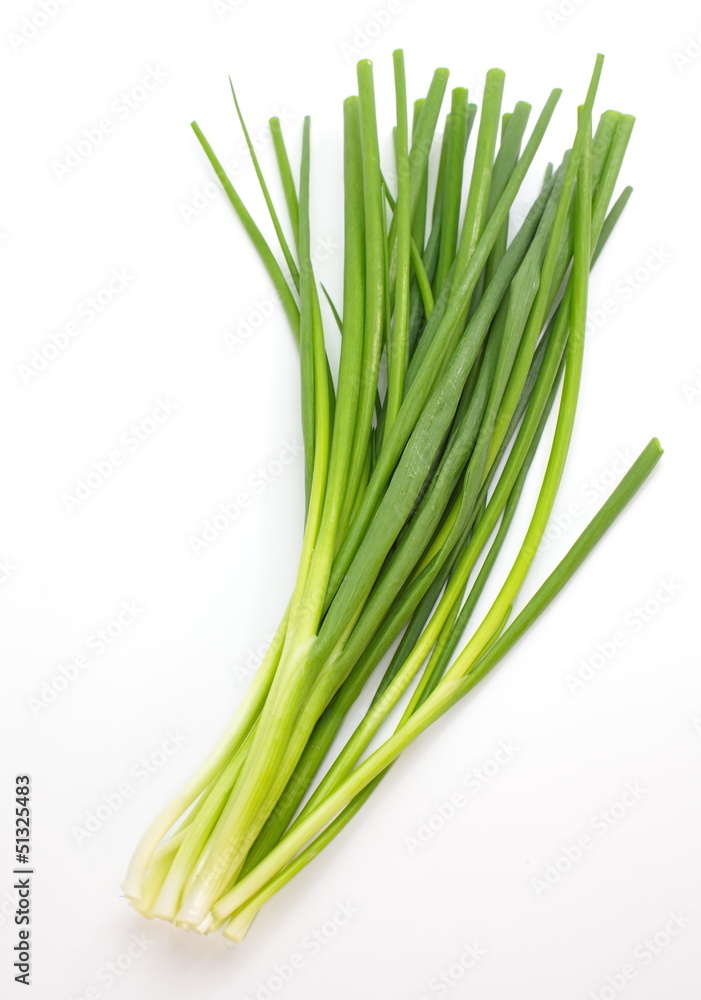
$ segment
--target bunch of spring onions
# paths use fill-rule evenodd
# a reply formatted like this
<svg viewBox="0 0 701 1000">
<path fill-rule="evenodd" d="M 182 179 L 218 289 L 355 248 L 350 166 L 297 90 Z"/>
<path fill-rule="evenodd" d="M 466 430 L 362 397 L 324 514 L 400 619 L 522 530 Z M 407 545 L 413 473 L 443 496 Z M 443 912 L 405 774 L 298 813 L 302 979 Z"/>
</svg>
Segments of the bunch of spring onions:
<svg viewBox="0 0 701 1000">
<path fill-rule="evenodd" d="M 335 305 L 315 280 L 310 235 L 310 121 L 304 122 L 300 171 L 295 177 L 278 120 L 270 122 L 286 220 L 278 215 L 234 93 L 234 101 L 279 247 L 267 243 L 197 123 L 194 132 L 276 288 L 299 347 L 306 478 L 306 521 L 296 583 L 276 635 L 226 733 L 195 776 L 149 828 L 133 855 L 123 890 L 139 911 L 203 933 L 218 929 L 230 940 L 242 939 L 259 908 L 325 847 L 358 811 L 404 748 L 483 679 L 550 603 L 652 471 L 662 451 L 653 438 L 577 542 L 515 618 L 511 614 L 546 528 L 569 451 L 582 368 L 589 273 L 623 211 L 631 189 L 612 200 L 634 119 L 608 110 L 593 127 L 592 110 L 603 61 L 598 57 L 569 151 L 546 171 L 539 194 L 510 241 L 510 211 L 561 96 L 555 89 L 529 131 L 530 105 L 502 112 L 503 71 L 489 70 L 479 113 L 463 87 L 454 88 L 440 138 L 437 131 L 449 73 L 440 68 L 410 116 L 403 52 L 394 54 L 396 113 L 392 162 L 384 174 L 380 160 L 372 63 L 364 59 L 357 66 L 358 93 L 343 102 L 344 258 L 342 301 Z M 511 525 L 540 441 L 549 453 L 540 489 L 515 560 L 481 622 L 471 620 Z M 327 754 L 351 706 L 368 683 L 377 688 L 369 709 L 334 761 Z M 342 337 L 336 376 L 327 359 L 326 340 Z M 391 732 L 385 723 L 402 698 L 406 707 Z M 391 660 L 378 677 L 377 667 L 398 638 Z M 439 145 L 438 168 L 429 170 L 430 151 Z"/>
</svg>

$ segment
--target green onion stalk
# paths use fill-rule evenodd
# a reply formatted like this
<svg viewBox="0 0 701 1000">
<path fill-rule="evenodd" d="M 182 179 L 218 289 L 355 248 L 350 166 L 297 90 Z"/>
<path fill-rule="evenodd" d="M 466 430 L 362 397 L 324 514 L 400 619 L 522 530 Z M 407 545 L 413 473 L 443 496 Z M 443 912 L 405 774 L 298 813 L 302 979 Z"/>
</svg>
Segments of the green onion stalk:
<svg viewBox="0 0 701 1000">
<path fill-rule="evenodd" d="M 234 109 L 249 150 L 275 239 L 271 242 L 251 215 L 199 125 L 192 123 L 195 135 L 271 279 L 299 349 L 306 508 L 297 580 L 273 640 L 227 730 L 196 775 L 152 823 L 135 849 L 123 892 L 138 911 L 204 934 L 221 928 L 229 940 L 241 940 L 261 906 L 324 849 L 358 812 L 405 748 L 476 686 L 542 614 L 651 474 L 662 450 L 654 438 L 557 567 L 515 615 L 551 514 L 570 451 L 583 368 L 589 274 L 619 221 L 632 189 L 613 199 L 634 118 L 607 110 L 594 126 L 593 110 L 604 59 L 598 56 L 569 150 L 549 166 L 530 209 L 514 233 L 513 205 L 538 153 L 561 94 L 554 89 L 528 132 L 531 106 L 523 101 L 504 111 L 504 72 L 489 70 L 479 111 L 463 87 L 454 87 L 440 135 L 438 131 L 449 75 L 437 69 L 425 95 L 410 106 L 404 53 L 394 52 L 393 164 L 383 170 L 373 67 L 367 59 L 357 66 L 357 93 L 343 102 L 343 294 L 338 306 L 316 279 L 312 258 L 312 151 L 310 118 L 304 119 L 299 170 L 296 177 L 279 120 L 269 122 L 286 219 L 280 216 L 232 86 Z M 535 503 L 510 571 L 494 583 L 497 559 L 512 528 L 537 454 L 545 448 L 548 455 Z M 364 715 L 332 762 L 327 757 L 352 706 L 372 684 L 376 690 Z M 496 593 L 480 621 L 471 623 L 488 583 Z M 333 372 L 326 346 L 340 335 L 340 359 Z M 390 718 L 403 698 L 406 707 L 390 733 Z M 465 165 L 473 132 L 472 167 Z"/>
</svg>

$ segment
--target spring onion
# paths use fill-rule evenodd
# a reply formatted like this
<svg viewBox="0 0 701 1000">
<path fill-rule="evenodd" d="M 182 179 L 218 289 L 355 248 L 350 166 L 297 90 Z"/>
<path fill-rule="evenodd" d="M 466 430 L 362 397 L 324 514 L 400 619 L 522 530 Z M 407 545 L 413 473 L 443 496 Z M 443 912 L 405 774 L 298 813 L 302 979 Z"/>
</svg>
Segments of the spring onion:
<svg viewBox="0 0 701 1000">
<path fill-rule="evenodd" d="M 503 111 L 504 72 L 489 70 L 479 114 L 464 87 L 453 88 L 442 134 L 436 133 L 448 83 L 447 69 L 436 70 L 426 95 L 409 106 L 404 53 L 394 54 L 394 162 L 382 169 L 373 64 L 364 59 L 357 66 L 358 93 L 343 102 L 343 296 L 338 307 L 316 280 L 311 252 L 312 152 L 310 119 L 304 120 L 300 169 L 296 178 L 279 120 L 269 123 L 287 222 L 277 210 L 232 86 L 235 111 L 251 156 L 276 243 L 269 242 L 242 200 L 199 125 L 193 131 L 273 283 L 299 349 L 305 466 L 306 516 L 297 577 L 277 632 L 230 725 L 197 774 L 153 822 L 135 849 L 123 892 L 138 911 L 205 934 L 221 928 L 228 939 L 241 940 L 261 906 L 335 838 L 370 796 L 404 749 L 479 683 L 542 614 L 642 485 L 662 453 L 654 438 L 573 546 L 518 614 L 514 613 L 546 529 L 570 452 L 583 364 L 589 274 L 621 215 L 631 189 L 613 198 L 633 123 L 631 116 L 607 110 L 593 128 L 593 108 L 604 59 L 598 56 L 569 150 L 546 170 L 540 190 L 515 233 L 510 233 L 514 202 L 535 159 L 561 94 L 553 90 L 529 133 L 530 104 Z M 537 497 L 511 569 L 497 584 L 492 602 L 477 625 L 470 625 L 514 522 L 535 457 L 542 448 L 548 455 Z M 364 716 L 333 761 L 326 759 L 348 713 L 368 684 L 376 690 Z M 339 370 L 331 372 L 326 345 L 341 336 Z M 389 733 L 390 718 L 403 698 L 405 709 Z M 397 639 L 393 656 L 378 670 Z"/>
</svg>

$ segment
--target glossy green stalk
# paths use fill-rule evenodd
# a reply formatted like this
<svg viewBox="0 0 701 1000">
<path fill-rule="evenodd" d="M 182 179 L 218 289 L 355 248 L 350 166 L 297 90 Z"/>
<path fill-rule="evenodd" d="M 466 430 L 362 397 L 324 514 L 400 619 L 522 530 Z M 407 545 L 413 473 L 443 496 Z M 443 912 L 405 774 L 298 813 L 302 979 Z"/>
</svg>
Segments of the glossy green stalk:
<svg viewBox="0 0 701 1000">
<path fill-rule="evenodd" d="M 397 122 L 395 148 L 398 183 L 398 193 L 393 219 L 397 224 L 397 255 L 393 318 L 391 332 L 388 342 L 388 382 L 383 433 L 387 433 L 391 428 L 402 402 L 404 391 L 404 378 L 408 360 L 409 317 L 411 274 L 412 207 L 411 202 L 411 182 L 408 141 L 408 118 L 405 69 L 402 50 L 396 50 L 393 55 L 394 63 Z"/>
<path fill-rule="evenodd" d="M 447 136 L 443 199 L 441 209 L 441 234 L 435 280 L 435 286 L 439 291 L 443 286 L 455 258 L 459 226 L 464 165 L 468 133 L 468 91 L 464 88 L 455 88 L 452 93 L 452 99 L 450 116 L 451 128 L 445 132 Z"/>
<path fill-rule="evenodd" d="M 412 218 L 419 202 L 420 193 L 428 171 L 428 161 L 439 116 L 449 77 L 449 70 L 440 67 L 434 73 L 428 93 L 421 106 L 421 110 L 412 137 L 409 159 L 411 181 L 410 185 L 411 191 L 410 198 Z M 390 246 L 394 238 L 390 233 Z"/>
<path fill-rule="evenodd" d="M 487 218 L 491 216 L 518 161 L 522 142 L 532 108 L 527 102 L 518 102 L 513 111 L 502 116 L 502 134 L 499 149 L 494 163 L 486 211 Z M 508 243 L 508 231 L 509 223 L 508 218 L 503 225 L 501 234 L 487 262 L 484 273 L 484 279 L 487 286 L 492 277 Z M 544 187 L 548 186 L 546 181 Z"/>
<path fill-rule="evenodd" d="M 299 202 L 294 179 L 283 135 L 279 118 L 271 117 L 269 123 L 273 144 L 290 221 L 296 246 L 299 244 Z"/>
<path fill-rule="evenodd" d="M 254 169 L 266 203 L 275 232 L 289 270 L 293 282 L 299 290 L 299 273 L 294 259 L 288 244 L 263 174 L 257 154 L 246 125 L 231 78 L 229 77 L 230 88 L 236 111 Z"/>
<path fill-rule="evenodd" d="M 229 177 L 197 123 L 193 122 L 191 126 L 228 198 L 265 266 L 269 274 L 287 317 L 295 339 L 299 344 L 299 307 L 281 269 L 261 232 L 243 203 Z"/>
<path fill-rule="evenodd" d="M 386 293 L 384 202 L 380 164 L 372 64 L 368 59 L 358 63 L 358 74 L 361 148 L 362 154 L 365 228 L 365 294 L 363 362 L 354 438 L 348 473 L 348 489 L 344 499 L 343 524 L 347 523 L 358 493 L 358 485 L 370 444 L 384 328 Z"/>
<path fill-rule="evenodd" d="M 412 234 L 410 242 L 410 257 L 412 270 L 421 300 L 424 313 L 427 318 L 431 315 L 435 303 L 431 287 L 431 282 L 418 247 Z M 396 202 L 390 191 L 386 182 L 383 177 L 383 186 L 385 197 L 391 211 L 395 212 Z"/>
<path fill-rule="evenodd" d="M 419 188 L 417 199 L 412 220 L 412 240 L 418 250 L 419 256 L 423 257 L 426 234 L 426 225 L 428 209 L 428 195 L 429 191 L 428 172 L 427 170 Z M 412 140 L 415 135 L 418 123 L 425 99 L 421 98 L 415 101 L 413 106 L 412 129 Z"/>
</svg>

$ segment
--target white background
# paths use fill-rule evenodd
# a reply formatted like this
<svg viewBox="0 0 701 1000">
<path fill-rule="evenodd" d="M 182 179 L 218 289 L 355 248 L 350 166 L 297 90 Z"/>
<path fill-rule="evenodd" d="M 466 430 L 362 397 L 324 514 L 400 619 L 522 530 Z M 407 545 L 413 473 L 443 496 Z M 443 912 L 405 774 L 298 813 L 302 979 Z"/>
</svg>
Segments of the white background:
<svg viewBox="0 0 701 1000">
<path fill-rule="evenodd" d="M 229 4 L 70 0 L 24 44 L 11 38 L 41 9 L 36 2 L 5 0 L 0 17 L 2 104 L 0 459 L 0 526 L 3 711 L 0 969 L 2 995 L 77 1000 L 91 987 L 108 1000 L 207 999 L 282 998 L 401 1000 L 445 995 L 486 1000 L 574 1000 L 622 994 L 631 1000 L 688 1000 L 699 995 L 701 683 L 699 679 L 698 490 L 701 348 L 698 342 L 698 123 L 701 44 L 679 59 L 701 27 L 696 3 L 676 0 L 650 8 L 629 0 L 554 3 L 405 0 L 368 44 L 359 32 L 387 3 L 241 0 Z M 296 153 L 303 114 L 313 114 L 314 241 L 327 248 L 318 275 L 336 291 L 341 287 L 340 136 L 342 98 L 354 88 L 354 58 L 375 60 L 383 133 L 392 128 L 391 50 L 405 47 L 412 97 L 424 94 L 433 68 L 444 64 L 476 96 L 491 64 L 507 70 L 506 105 L 525 98 L 539 108 L 551 86 L 564 86 L 564 96 L 519 206 L 525 206 L 549 157 L 559 157 L 571 138 L 596 51 L 607 56 L 598 104 L 639 116 L 622 177 L 636 192 L 591 281 L 591 334 L 578 425 L 556 512 L 580 504 L 569 528 L 562 517 L 526 586 L 528 594 L 560 558 L 604 497 L 595 483 L 616 478 L 617 453 L 634 454 L 656 433 L 667 452 L 644 492 L 546 616 L 481 688 L 413 747 L 342 837 L 269 905 L 239 947 L 146 922 L 120 898 L 119 887 L 131 850 L 146 824 L 198 765 L 240 699 L 249 665 L 275 626 L 293 578 L 301 532 L 303 461 L 275 465 L 286 445 L 300 443 L 297 354 L 270 287 L 187 125 L 196 116 L 222 158 L 238 162 L 237 183 L 261 218 L 261 203 L 234 118 L 226 76 L 232 73 L 254 134 L 277 112 Z M 33 774 L 35 866 L 32 993 L 13 982 L 11 787 L 16 773 Z M 220 506 L 244 491 L 250 506 L 198 557 L 190 543 Z M 66 494 L 117 447 L 125 460 L 86 501 L 67 511 Z M 177 407 L 148 440 L 132 451 L 119 438 L 150 415 L 159 398 Z M 34 353 L 80 315 L 78 334 L 37 375 L 25 373 Z M 574 694 L 566 681 L 619 631 L 626 643 Z M 538 892 L 536 881 L 585 833 L 592 845 L 552 888 Z M 60 171 L 69 149 L 107 116 L 115 127 L 75 169 Z M 113 269 L 125 271 L 125 287 L 93 322 L 85 322 L 85 301 L 106 285 Z M 424 847 L 412 851 L 410 839 L 458 791 L 464 803 Z M 126 600 L 140 609 L 123 634 L 99 654 L 91 637 L 115 618 Z M 478 793 L 464 782 L 495 755 L 500 740 L 519 749 Z M 86 816 L 126 783 L 131 794 L 97 831 L 85 837 Z M 120 100 L 153 69 L 166 75 L 138 108 L 123 116 Z M 612 828 L 595 819 L 635 782 L 644 792 Z M 49 705 L 31 702 L 82 654 L 86 666 Z M 145 932 L 144 952 L 112 983 L 104 968 Z M 434 978 L 457 962 L 467 944 L 485 953 L 458 983 L 456 967 L 443 987 Z M 303 964 L 280 990 L 274 974 L 296 953 Z M 663 931 L 672 912 L 686 925 L 670 940 Z M 659 933 L 666 944 L 654 957 L 642 942 Z M 169 756 L 159 750 L 171 732 L 182 745 Z M 334 918 L 340 903 L 355 911 L 344 927 Z M 633 608 L 646 603 L 654 612 L 642 627 Z M 618 284 L 641 267 L 634 293 Z M 146 757 L 154 773 L 143 781 L 137 763 Z M 674 596 L 655 604 L 663 580 Z M 645 265 L 654 251 L 663 261 L 654 272 Z M 307 936 L 326 924 L 318 946 Z M 272 482 L 258 488 L 261 466 Z"/>
</svg>

